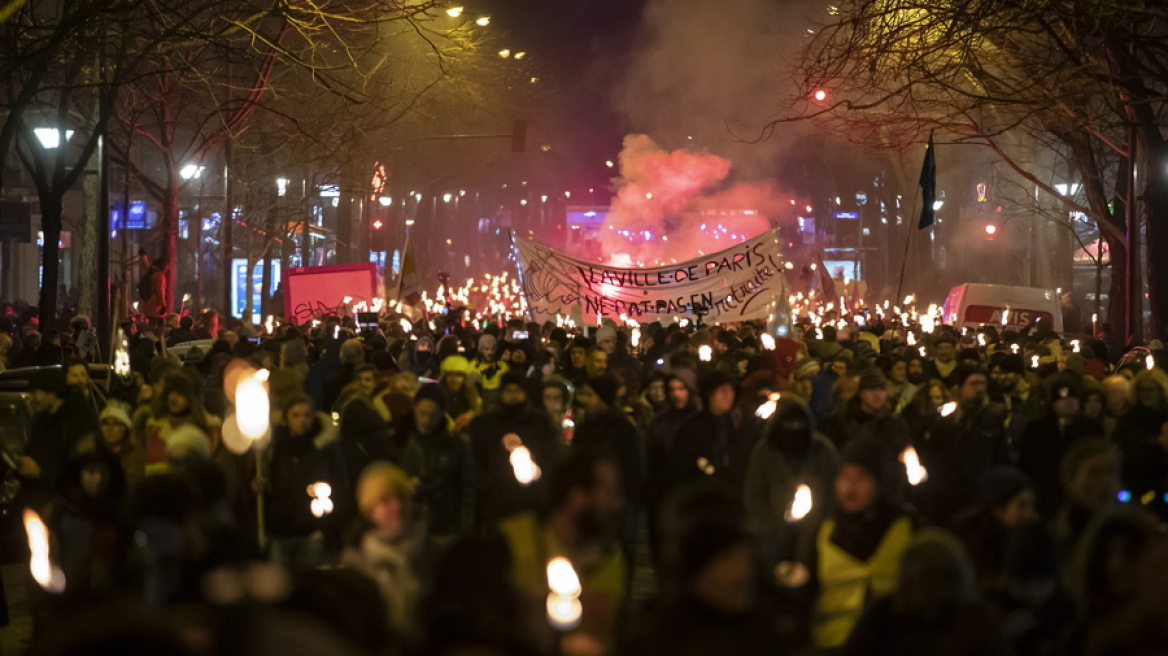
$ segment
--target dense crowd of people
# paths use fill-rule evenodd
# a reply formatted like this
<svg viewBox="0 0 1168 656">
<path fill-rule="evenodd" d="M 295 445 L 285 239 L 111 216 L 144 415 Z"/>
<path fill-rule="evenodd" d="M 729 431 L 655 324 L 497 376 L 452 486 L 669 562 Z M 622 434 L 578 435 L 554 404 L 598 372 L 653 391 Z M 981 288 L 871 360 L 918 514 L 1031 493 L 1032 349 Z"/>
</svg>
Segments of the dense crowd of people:
<svg viewBox="0 0 1168 656">
<path fill-rule="evenodd" d="M 30 389 L 37 417 L 25 452 L 8 454 L 23 486 L 18 500 L 43 516 L 65 590 L 35 590 L 33 650 L 53 654 L 117 648 L 121 653 L 622 654 L 1160 654 L 1168 634 L 1168 607 L 1157 601 L 1168 571 L 1168 380 L 1159 349 L 1058 335 L 1041 323 L 1024 331 L 923 329 L 875 321 L 866 326 L 799 323 L 790 338 L 776 338 L 759 325 L 605 324 L 585 332 L 513 319 L 475 326 L 442 316 L 359 327 L 348 317 L 324 316 L 303 325 L 222 324 L 214 311 L 122 324 L 130 371 L 93 382 L 88 364 L 105 360 L 84 316 L 60 331 L 5 309 L 0 315 L 0 356 L 8 367 L 62 365 L 36 371 Z M 242 371 L 269 370 L 271 439 L 239 445 L 236 393 Z M 214 339 L 209 350 L 184 344 Z"/>
</svg>

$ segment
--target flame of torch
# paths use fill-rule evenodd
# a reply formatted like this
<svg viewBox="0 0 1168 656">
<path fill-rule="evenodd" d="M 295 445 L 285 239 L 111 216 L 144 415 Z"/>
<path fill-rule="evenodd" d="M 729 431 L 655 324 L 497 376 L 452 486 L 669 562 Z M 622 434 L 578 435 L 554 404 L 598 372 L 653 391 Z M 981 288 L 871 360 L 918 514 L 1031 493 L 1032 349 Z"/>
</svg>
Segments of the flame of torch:
<svg viewBox="0 0 1168 656">
<path fill-rule="evenodd" d="M 266 385 L 269 373 L 267 369 L 262 369 L 243 379 L 237 387 L 235 402 L 237 410 L 237 422 L 243 435 L 254 442 L 264 438 L 268 432 L 270 420 L 270 402 Z"/>
<path fill-rule="evenodd" d="M 631 346 L 635 349 L 639 347 L 641 337 L 641 333 L 640 328 L 634 328 L 631 335 L 630 341 Z"/>
<path fill-rule="evenodd" d="M 511 451 L 509 459 L 512 468 L 517 481 L 521 484 L 525 486 L 539 479 L 541 475 L 541 470 L 534 462 L 528 449 L 523 446 L 519 446 Z"/>
<path fill-rule="evenodd" d="M 755 416 L 761 419 L 768 419 L 773 415 L 777 408 L 777 403 L 782 396 L 778 393 L 772 393 L 765 402 L 758 407 L 755 412 Z"/>
<path fill-rule="evenodd" d="M 1148 354 L 1145 359 L 1145 364 L 1146 367 L 1149 371 L 1155 368 L 1155 362 L 1153 354 Z"/>
<path fill-rule="evenodd" d="M 404 332 L 408 333 L 412 331 L 412 323 L 403 317 L 399 322 L 399 324 Z"/>
<path fill-rule="evenodd" d="M 948 402 L 939 407 L 938 411 L 942 417 L 947 417 L 951 415 L 957 408 L 957 402 Z"/>
<path fill-rule="evenodd" d="M 582 615 L 582 606 L 579 599 L 582 590 L 579 578 L 570 561 L 562 557 L 556 557 L 549 561 L 546 569 L 549 591 L 547 602 L 547 612 L 549 623 L 553 628 L 563 631 L 572 629 L 579 625 Z"/>
<path fill-rule="evenodd" d="M 1012 353 L 1017 354 L 1019 350 L 1019 345 L 1017 344 L 1011 344 L 1011 349 Z"/>
<path fill-rule="evenodd" d="M 1039 366 L 1039 355 L 1031 355 L 1031 368 L 1037 369 Z"/>
<path fill-rule="evenodd" d="M 48 592 L 56 594 L 64 591 L 66 582 L 63 572 L 52 563 L 50 555 L 50 542 L 48 529 L 40 517 L 34 510 L 26 508 L 23 513 L 23 521 L 27 534 L 30 553 L 30 571 L 33 578 L 41 588 Z"/>
<path fill-rule="evenodd" d="M 763 333 L 760 337 L 761 344 L 765 350 L 769 350 L 773 351 L 776 347 L 776 343 L 775 338 L 768 333 Z"/>
<path fill-rule="evenodd" d="M 712 359 L 712 347 L 708 345 L 703 345 L 699 347 L 699 359 L 703 362 L 710 362 Z"/>
<path fill-rule="evenodd" d="M 927 471 L 920 463 L 919 456 L 913 447 L 909 446 L 901 453 L 901 459 L 905 466 L 907 478 L 910 484 L 914 486 L 919 485 L 927 480 Z"/>
<path fill-rule="evenodd" d="M 326 482 L 317 482 L 308 486 L 307 491 L 308 495 L 312 498 L 310 505 L 311 512 L 315 517 L 320 518 L 332 512 L 335 507 L 331 498 L 332 487 Z"/>
<path fill-rule="evenodd" d="M 130 360 L 127 341 L 124 337 L 120 340 L 115 352 L 114 373 L 120 376 L 129 376 L 130 372 Z"/>
<path fill-rule="evenodd" d="M 1080 352 L 1080 341 L 1078 340 L 1072 340 L 1071 342 L 1072 350 L 1073 352 L 1078 353 Z"/>
<path fill-rule="evenodd" d="M 801 520 L 809 514 L 813 507 L 813 499 L 811 490 L 809 486 L 805 484 L 800 484 L 796 490 L 790 505 L 785 515 L 786 521 L 793 522 Z"/>
</svg>

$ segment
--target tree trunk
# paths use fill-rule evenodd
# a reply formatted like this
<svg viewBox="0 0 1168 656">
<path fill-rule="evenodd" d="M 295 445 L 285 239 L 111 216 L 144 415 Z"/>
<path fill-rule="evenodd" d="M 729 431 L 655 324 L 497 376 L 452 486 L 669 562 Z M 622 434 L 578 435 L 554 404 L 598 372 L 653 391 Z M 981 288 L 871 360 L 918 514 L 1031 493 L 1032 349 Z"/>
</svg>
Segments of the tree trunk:
<svg viewBox="0 0 1168 656">
<path fill-rule="evenodd" d="M 1103 231 L 1102 236 L 1107 245 L 1111 274 L 1108 292 L 1109 296 L 1104 321 L 1110 325 L 1110 335 L 1119 337 L 1121 341 L 1126 341 L 1128 333 L 1127 288 L 1125 275 L 1128 258 L 1128 250 L 1126 241 L 1118 237 L 1110 235 L 1107 231 Z"/>
<path fill-rule="evenodd" d="M 1144 336 L 1148 339 L 1157 338 L 1163 339 L 1168 321 L 1168 266 L 1164 266 L 1160 258 L 1168 251 L 1168 186 L 1164 165 L 1167 148 L 1150 144 L 1148 151 L 1144 197 L 1146 213 L 1146 236 L 1145 255 L 1146 275 L 1151 311 L 1151 330 Z"/>
<path fill-rule="evenodd" d="M 59 196 L 51 199 L 41 201 L 43 242 L 42 255 L 42 283 L 39 304 L 39 317 L 41 329 L 56 328 L 56 312 L 59 278 L 59 264 L 62 211 L 62 204 Z"/>
<path fill-rule="evenodd" d="M 80 255 L 76 278 L 79 289 L 78 313 L 90 316 L 95 327 L 97 324 L 98 295 L 107 291 L 102 289 L 104 282 L 99 274 L 99 243 L 102 238 L 99 219 L 101 188 L 101 179 L 96 173 L 100 165 L 98 153 L 96 149 L 85 167 L 87 171 L 83 180 L 83 193 L 84 201 L 82 227 L 80 233 Z"/>
<path fill-rule="evenodd" d="M 176 278 L 178 254 L 177 249 L 177 238 L 179 215 L 179 185 L 172 179 L 167 186 L 162 208 L 163 239 L 162 248 L 163 255 L 167 258 L 167 265 L 165 271 L 165 287 L 162 298 L 167 302 L 167 311 L 173 311 L 179 307 L 179 300 L 175 298 L 175 293 L 178 288 Z"/>
</svg>

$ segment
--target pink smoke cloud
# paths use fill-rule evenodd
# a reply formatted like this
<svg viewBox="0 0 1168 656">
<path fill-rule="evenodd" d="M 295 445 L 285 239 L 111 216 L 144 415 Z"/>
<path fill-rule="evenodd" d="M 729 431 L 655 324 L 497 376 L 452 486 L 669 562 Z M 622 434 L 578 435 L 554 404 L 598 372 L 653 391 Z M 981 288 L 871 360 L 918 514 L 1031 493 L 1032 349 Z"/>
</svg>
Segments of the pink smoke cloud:
<svg viewBox="0 0 1168 656">
<path fill-rule="evenodd" d="M 665 151 L 646 135 L 627 135 L 619 158 L 621 177 L 616 182 L 620 186 L 600 235 L 600 240 L 606 263 L 618 266 L 650 266 L 674 263 L 725 249 L 770 229 L 772 219 L 788 211 L 774 183 L 749 184 L 739 183 L 724 189 L 731 167 L 730 160 L 708 153 L 685 150 Z"/>
</svg>

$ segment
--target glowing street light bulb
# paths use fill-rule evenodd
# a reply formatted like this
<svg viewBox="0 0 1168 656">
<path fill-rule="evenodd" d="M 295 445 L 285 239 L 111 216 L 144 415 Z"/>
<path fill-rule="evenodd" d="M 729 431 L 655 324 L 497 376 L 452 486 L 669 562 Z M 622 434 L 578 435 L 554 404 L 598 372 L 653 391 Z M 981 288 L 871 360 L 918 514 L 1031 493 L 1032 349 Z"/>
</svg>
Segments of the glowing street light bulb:
<svg viewBox="0 0 1168 656">
<path fill-rule="evenodd" d="M 905 466 L 907 478 L 910 484 L 914 486 L 919 485 L 927 480 L 927 471 L 921 464 L 917 453 L 913 447 L 909 446 L 901 453 L 901 459 Z"/>
<path fill-rule="evenodd" d="M 815 100 L 821 102 L 825 100 L 827 95 L 826 90 L 820 89 L 814 92 L 813 96 Z"/>
<path fill-rule="evenodd" d="M 809 486 L 805 484 L 800 484 L 796 490 L 791 503 L 785 515 L 785 519 L 789 522 L 793 522 L 801 520 L 809 514 L 813 507 L 813 499 L 811 490 Z"/>
<path fill-rule="evenodd" d="M 506 58 L 510 57 L 511 53 L 511 49 L 503 49 L 498 52 L 498 55 L 502 58 Z"/>
<path fill-rule="evenodd" d="M 476 19 L 475 23 L 480 26 L 485 26 L 489 25 L 490 21 L 490 16 L 483 16 L 477 19 Z"/>
<path fill-rule="evenodd" d="M 446 10 L 446 14 L 451 17 L 457 18 L 463 13 L 464 7 L 459 6 L 457 7 L 453 7 Z"/>
</svg>

